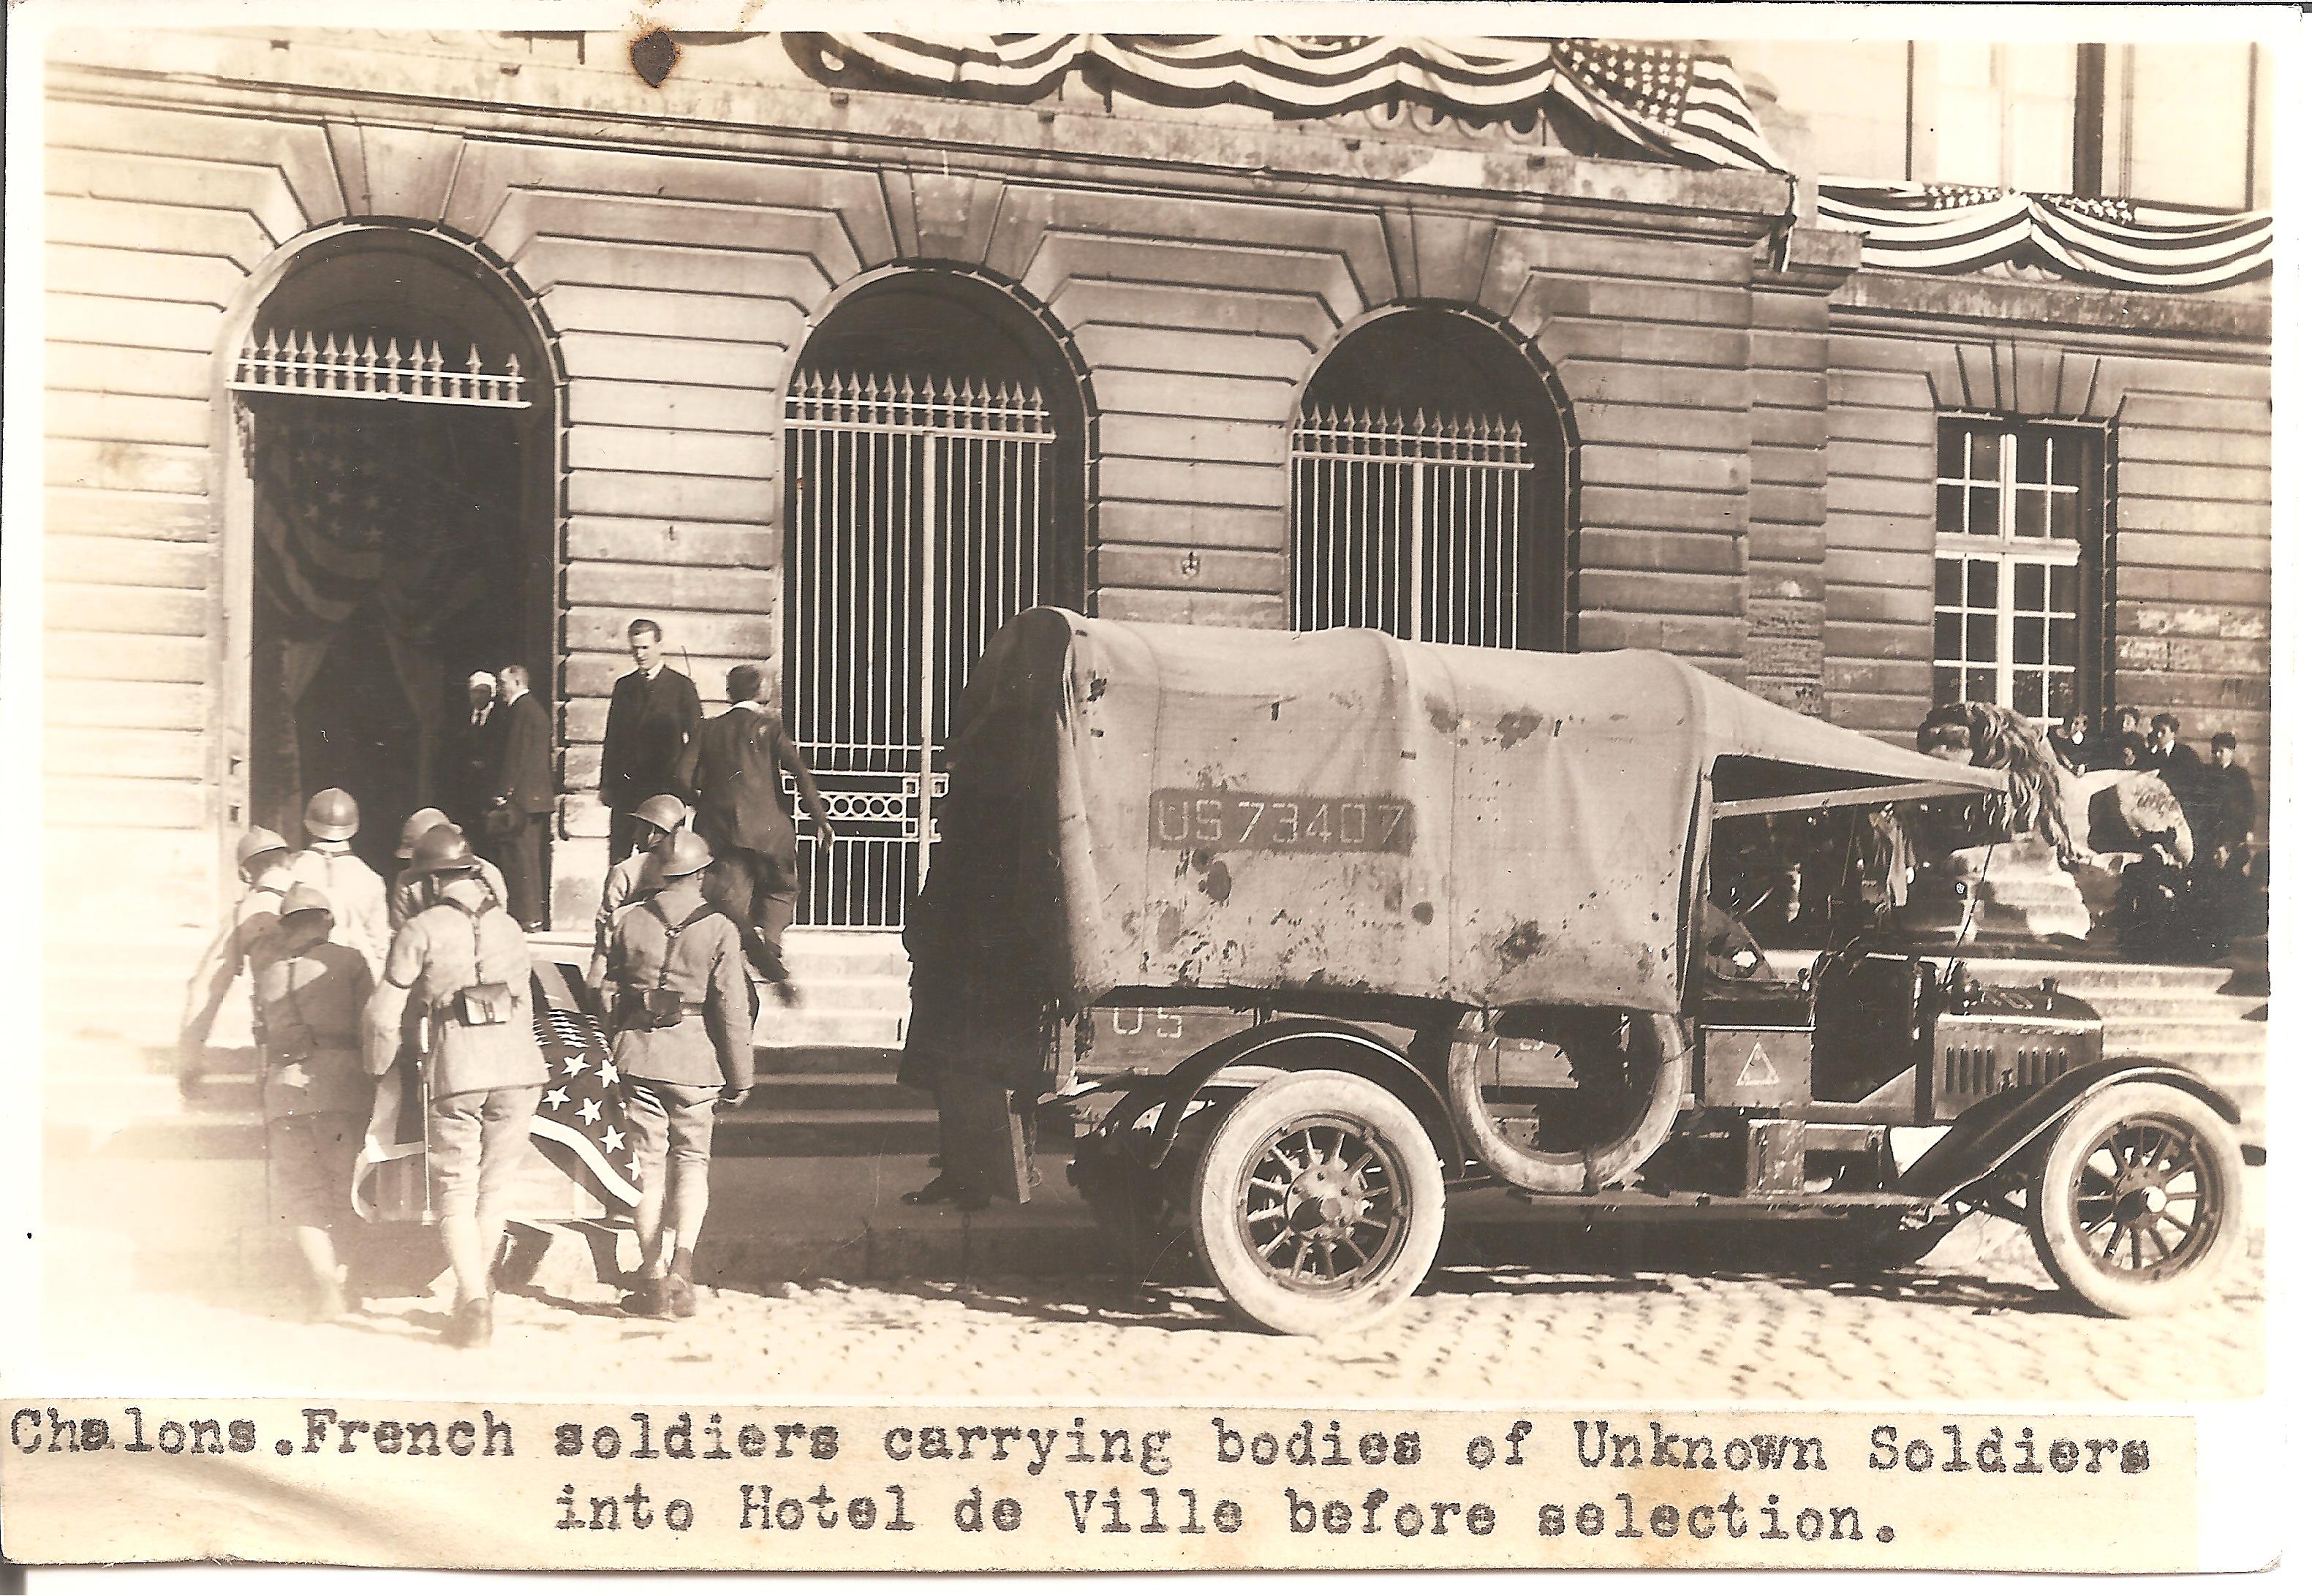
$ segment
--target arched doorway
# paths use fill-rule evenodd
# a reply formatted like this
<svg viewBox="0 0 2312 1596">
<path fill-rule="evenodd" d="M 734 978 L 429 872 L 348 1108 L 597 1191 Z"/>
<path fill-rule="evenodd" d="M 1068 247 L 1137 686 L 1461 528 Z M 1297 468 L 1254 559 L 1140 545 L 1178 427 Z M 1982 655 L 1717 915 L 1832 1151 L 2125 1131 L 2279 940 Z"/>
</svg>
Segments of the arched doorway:
<svg viewBox="0 0 2312 1596">
<path fill-rule="evenodd" d="M 401 818 L 423 804 L 442 806 L 474 831 L 495 775 L 490 728 L 472 728 L 465 684 L 469 672 L 523 662 L 539 696 L 553 701 L 554 462 L 550 366 L 533 326 L 512 295 L 446 241 L 390 227 L 354 229 L 305 250 L 263 300 L 231 368 L 250 514 L 247 749 L 249 818 L 299 839 L 304 796 L 327 785 L 352 791 L 363 810 L 357 850 L 389 873 Z"/>
<path fill-rule="evenodd" d="M 1432 308 L 1388 312 L 1350 332 L 1324 360 L 1304 390 L 1292 436 L 1290 624 L 1293 629 L 1367 626 L 1419 640 L 1528 649 L 1572 647 L 1575 444 L 1569 409 L 1553 375 L 1493 327 L 1464 314 Z"/>
<path fill-rule="evenodd" d="M 1055 334 L 1003 290 L 959 273 L 913 269 L 872 281 L 845 298 L 806 341 L 786 395 L 784 698 L 787 723 L 828 798 L 838 837 L 832 849 L 804 844 L 801 916 L 806 925 L 896 928 L 921 877 L 951 710 L 970 666 L 994 632 L 1023 608 L 1083 601 L 1085 412 L 1076 375 Z"/>
</svg>

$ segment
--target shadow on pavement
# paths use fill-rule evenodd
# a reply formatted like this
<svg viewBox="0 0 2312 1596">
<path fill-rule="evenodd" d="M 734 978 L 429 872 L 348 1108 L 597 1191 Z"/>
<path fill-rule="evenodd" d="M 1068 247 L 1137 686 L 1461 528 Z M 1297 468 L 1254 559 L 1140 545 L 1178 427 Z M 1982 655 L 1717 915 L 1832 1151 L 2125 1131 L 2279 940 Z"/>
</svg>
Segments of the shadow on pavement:
<svg viewBox="0 0 2312 1596">
<path fill-rule="evenodd" d="M 1232 1330 L 1256 1334 L 1227 1312 L 1215 1290 L 1159 1285 L 1140 1285 L 1119 1276 L 1101 1276 L 1073 1283 L 990 1283 L 977 1285 L 898 1281 L 879 1283 L 873 1289 L 886 1295 L 953 1303 L 960 1307 L 1045 1323 L 1190 1330 Z"/>
</svg>

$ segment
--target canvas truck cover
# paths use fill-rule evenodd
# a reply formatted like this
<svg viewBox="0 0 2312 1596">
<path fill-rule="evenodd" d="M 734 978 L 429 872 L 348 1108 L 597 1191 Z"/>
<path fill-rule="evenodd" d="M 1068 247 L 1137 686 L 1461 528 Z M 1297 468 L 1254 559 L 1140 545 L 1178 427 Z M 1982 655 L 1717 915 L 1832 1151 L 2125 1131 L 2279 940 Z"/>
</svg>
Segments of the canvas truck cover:
<svg viewBox="0 0 2312 1596">
<path fill-rule="evenodd" d="M 1300 634 L 1104 621 L 1047 608 L 1021 613 L 992 641 L 968 683 L 947 751 L 951 789 L 907 940 L 923 995 L 941 989 L 1078 1008 L 1118 987 L 1372 993 L 1496 1007 L 1533 1003 L 1600 1004 L 1664 1013 L 1677 1009 L 1693 860 L 1714 776 L 1749 793 L 1887 788 L 2001 791 L 2002 776 L 1929 759 L 1769 704 L 1660 653 L 1554 654 L 1414 644 L 1363 629 Z"/>
</svg>

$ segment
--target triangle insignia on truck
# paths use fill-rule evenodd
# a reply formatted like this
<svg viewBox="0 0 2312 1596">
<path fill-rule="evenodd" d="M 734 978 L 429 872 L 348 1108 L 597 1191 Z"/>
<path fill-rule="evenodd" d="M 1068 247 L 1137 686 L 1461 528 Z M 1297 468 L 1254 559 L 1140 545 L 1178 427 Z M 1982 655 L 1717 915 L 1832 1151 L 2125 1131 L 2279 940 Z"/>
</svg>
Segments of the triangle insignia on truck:
<svg viewBox="0 0 2312 1596">
<path fill-rule="evenodd" d="M 1739 1086 L 1761 1086 L 1780 1084 L 1780 1077 L 1765 1050 L 1762 1042 L 1755 1041 L 1750 1055 L 1738 1075 L 1736 1083 Z"/>
</svg>

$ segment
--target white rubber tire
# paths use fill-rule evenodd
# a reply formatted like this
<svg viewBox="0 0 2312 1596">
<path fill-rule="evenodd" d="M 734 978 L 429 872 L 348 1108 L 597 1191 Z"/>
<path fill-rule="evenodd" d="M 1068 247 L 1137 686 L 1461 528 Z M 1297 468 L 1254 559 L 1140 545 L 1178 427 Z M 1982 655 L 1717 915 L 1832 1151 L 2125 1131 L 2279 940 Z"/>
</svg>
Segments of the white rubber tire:
<svg viewBox="0 0 2312 1596">
<path fill-rule="evenodd" d="M 1285 1334 L 1321 1337 L 1353 1329 L 1387 1313 L 1411 1295 L 1429 1272 L 1441 1241 L 1445 1207 L 1443 1174 L 1433 1144 L 1414 1112 L 1396 1096 L 1365 1078 L 1342 1072 L 1318 1070 L 1288 1074 L 1264 1084 L 1232 1106 L 1205 1147 L 1196 1168 L 1189 1212 L 1189 1233 L 1200 1260 L 1233 1310 L 1256 1324 Z M 1380 1149 L 1394 1178 L 1401 1223 L 1391 1230 L 1379 1267 L 1346 1289 L 1289 1285 L 1257 1253 L 1244 1220 L 1256 1166 L 1298 1123 L 1318 1118 L 1351 1125 L 1366 1142 Z"/>
<path fill-rule="evenodd" d="M 2030 1178 L 2027 1206 L 2034 1247 L 2054 1281 L 2104 1313 L 2130 1318 L 2170 1314 L 2207 1299 L 2234 1265 L 2246 1238 L 2246 1165 L 2232 1128 L 2210 1105 L 2186 1091 L 2159 1082 L 2138 1082 L 2096 1092 L 2076 1107 L 2059 1128 L 2043 1165 Z M 2097 1150 L 2126 1125 L 2154 1129 L 2187 1144 L 2195 1170 L 2197 1196 L 2192 1223 L 2182 1229 L 2176 1246 L 2187 1255 L 2179 1262 L 2161 1261 L 2151 1267 L 2121 1267 L 2096 1251 L 2090 1229 L 2099 1210 L 2082 1211 L 2082 1201 L 2100 1200 L 2079 1189 Z M 2115 1221 L 2105 1248 L 2132 1252 L 2135 1247 Z"/>
</svg>

